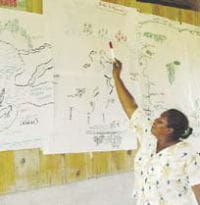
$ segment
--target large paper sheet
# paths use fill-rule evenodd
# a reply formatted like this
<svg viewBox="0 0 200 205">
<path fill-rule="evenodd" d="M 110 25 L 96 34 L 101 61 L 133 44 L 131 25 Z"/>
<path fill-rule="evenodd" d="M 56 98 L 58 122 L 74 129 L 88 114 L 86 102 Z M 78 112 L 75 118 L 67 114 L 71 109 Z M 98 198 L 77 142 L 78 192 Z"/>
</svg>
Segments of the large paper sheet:
<svg viewBox="0 0 200 205">
<path fill-rule="evenodd" d="M 199 81 L 200 71 L 199 67 L 200 63 L 199 54 L 200 56 L 200 28 L 186 24 L 182 24 L 163 18 L 150 15 L 141 14 L 138 26 L 138 41 L 139 45 L 138 54 L 140 73 L 140 86 L 142 89 L 143 98 L 142 99 L 143 107 L 150 119 L 154 118 L 167 109 L 174 108 L 181 110 L 189 117 L 190 125 L 194 130 L 192 137 L 188 140 L 194 145 L 198 145 L 200 142 L 199 134 L 200 136 L 200 117 L 199 119 L 200 111 L 200 85 Z"/>
<path fill-rule="evenodd" d="M 49 147 L 44 152 L 49 153 L 83 152 L 94 151 L 104 151 L 111 150 L 132 149 L 136 147 L 136 141 L 133 136 L 133 134 L 128 128 L 128 119 L 119 103 L 112 78 L 112 60 L 110 51 L 108 45 L 109 40 L 113 42 L 116 57 L 120 58 L 124 63 L 123 75 L 126 80 L 127 86 L 131 87 L 131 77 L 129 74 L 132 67 L 134 67 L 137 61 L 136 50 L 136 36 L 137 14 L 136 10 L 112 4 L 105 3 L 97 1 L 85 1 L 80 4 L 79 1 L 66 0 L 52 1 L 48 0 L 44 2 L 44 10 L 47 20 L 47 28 L 46 32 L 51 40 L 55 48 L 56 64 L 55 79 L 56 83 L 55 88 L 55 132 L 54 137 L 49 140 Z"/>
<path fill-rule="evenodd" d="M 6 9 L 1 9 L 0 12 L 0 150 L 8 150 L 41 147 L 45 139 L 50 137 L 48 136 L 52 134 L 53 120 L 53 67 L 51 49 L 52 46 L 44 40 L 44 23 L 42 15 L 24 13 L 24 12 L 11 11 Z"/>
</svg>

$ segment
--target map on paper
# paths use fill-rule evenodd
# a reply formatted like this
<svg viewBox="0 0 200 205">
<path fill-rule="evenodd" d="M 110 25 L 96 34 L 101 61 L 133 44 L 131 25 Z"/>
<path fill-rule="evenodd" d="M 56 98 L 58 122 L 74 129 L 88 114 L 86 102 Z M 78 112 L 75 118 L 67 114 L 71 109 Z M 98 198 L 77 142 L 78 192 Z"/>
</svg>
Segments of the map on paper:
<svg viewBox="0 0 200 205">
<path fill-rule="evenodd" d="M 138 39 L 139 45 L 138 60 L 141 79 L 140 87 L 142 87 L 143 100 L 143 107 L 150 119 L 157 117 L 162 112 L 167 109 L 176 108 L 184 112 L 189 117 L 190 125 L 194 129 L 193 136 L 190 140 L 193 141 L 194 145 L 199 143 L 199 139 L 200 131 L 199 127 L 200 123 L 200 97 L 200 85 L 199 81 L 200 71 L 199 67 L 200 63 L 199 57 L 200 53 L 199 47 L 200 43 L 200 29 L 194 26 L 171 21 L 164 18 L 148 15 L 141 14 L 138 24 Z"/>
<path fill-rule="evenodd" d="M 0 150 L 8 150 L 41 147 L 45 139 L 49 137 L 52 133 L 53 121 L 53 67 L 51 45 L 45 41 L 43 34 L 43 28 L 44 28 L 42 15 L 30 14 L 14 11 L 9 11 L 5 9 L 1 9 L 0 12 Z M 39 21 L 42 24 L 38 24 Z"/>
<path fill-rule="evenodd" d="M 59 0 L 58 2 L 48 1 L 44 1 L 44 10 L 48 22 L 46 31 L 55 47 L 56 65 L 55 104 L 55 132 L 54 136 L 50 141 L 49 149 L 45 152 L 55 153 L 98 151 L 129 149 L 136 148 L 136 141 L 133 137 L 131 132 L 127 129 L 128 125 L 128 120 L 118 100 L 114 87 L 114 83 L 112 77 L 112 61 L 108 43 L 111 39 L 115 48 L 116 56 L 120 58 L 125 62 L 123 74 L 126 78 L 126 82 L 131 85 L 129 75 L 130 69 L 136 62 L 136 50 L 135 41 L 137 14 L 135 10 L 120 6 L 96 1 L 84 1 L 82 5 L 77 1 L 69 1 Z M 58 11 L 59 15 L 54 12 L 54 8 Z M 130 28 L 130 22 L 133 26 Z"/>
</svg>

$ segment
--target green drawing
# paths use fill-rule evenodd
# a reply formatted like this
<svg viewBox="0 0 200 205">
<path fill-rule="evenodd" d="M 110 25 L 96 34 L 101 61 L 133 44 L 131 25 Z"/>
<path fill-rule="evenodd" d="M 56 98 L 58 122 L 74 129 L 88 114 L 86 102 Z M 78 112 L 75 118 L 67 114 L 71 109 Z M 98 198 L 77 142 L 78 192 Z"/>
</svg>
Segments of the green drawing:
<svg viewBox="0 0 200 205">
<path fill-rule="evenodd" d="M 145 37 L 150 38 L 156 41 L 157 42 L 163 43 L 167 38 L 166 36 L 160 34 L 156 34 L 149 32 L 145 32 L 144 35 Z"/>
<path fill-rule="evenodd" d="M 175 61 L 166 65 L 168 73 L 169 84 L 170 83 L 172 85 L 174 83 L 175 79 L 176 70 L 181 63 L 179 61 Z"/>
<path fill-rule="evenodd" d="M 168 20 L 164 20 L 159 18 L 153 18 L 153 19 L 145 21 L 139 22 L 138 25 L 139 23 L 139 28 L 141 28 L 146 25 L 149 24 L 159 24 L 165 26 L 166 26 L 177 31 L 181 33 L 185 33 L 187 32 L 193 35 L 200 36 L 200 31 L 198 27 L 198 29 L 194 28 L 196 29 L 184 28 L 183 29 L 181 23 L 179 26 L 175 24 Z"/>
<path fill-rule="evenodd" d="M 24 10 L 24 12 L 27 8 L 27 0 L 17 0 L 17 7 L 16 8 L 20 10 Z"/>
<path fill-rule="evenodd" d="M 29 48 L 33 48 L 32 41 L 32 37 L 28 34 L 27 30 L 19 25 L 19 23 L 18 19 L 13 19 L 15 20 L 9 20 L 5 22 L 0 21 L 0 34 L 6 31 L 8 31 L 12 33 L 13 34 L 18 34 L 24 38 L 26 39 L 27 43 Z"/>
<path fill-rule="evenodd" d="M 151 57 L 153 57 L 153 56 L 155 53 L 150 50 L 146 50 L 146 54 Z"/>
</svg>

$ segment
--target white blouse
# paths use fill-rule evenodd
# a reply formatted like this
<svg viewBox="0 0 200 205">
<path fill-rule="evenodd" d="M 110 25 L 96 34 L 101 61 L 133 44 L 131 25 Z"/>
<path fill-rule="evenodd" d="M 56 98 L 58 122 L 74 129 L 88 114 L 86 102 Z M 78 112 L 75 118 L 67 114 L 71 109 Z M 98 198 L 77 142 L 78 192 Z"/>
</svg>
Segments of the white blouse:
<svg viewBox="0 0 200 205">
<path fill-rule="evenodd" d="M 191 146 L 187 141 L 182 141 L 176 144 L 170 146 L 156 153 L 157 140 L 151 133 L 151 126 L 146 117 L 141 109 L 137 109 L 134 113 L 130 121 L 130 127 L 136 134 L 140 144 L 141 145 L 136 155 L 135 159 L 134 174 L 135 172 L 134 187 L 134 191 L 133 196 L 136 201 L 136 205 L 197 205 L 192 189 L 192 186 L 195 185 L 200 184 L 200 154 L 193 151 Z"/>
</svg>

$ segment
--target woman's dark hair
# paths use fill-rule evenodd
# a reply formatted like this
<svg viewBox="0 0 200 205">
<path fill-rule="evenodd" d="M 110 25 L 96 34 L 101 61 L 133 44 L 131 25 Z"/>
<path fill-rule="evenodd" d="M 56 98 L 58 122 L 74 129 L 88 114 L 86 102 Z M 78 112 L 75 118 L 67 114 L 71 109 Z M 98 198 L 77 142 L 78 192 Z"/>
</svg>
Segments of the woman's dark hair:
<svg viewBox="0 0 200 205">
<path fill-rule="evenodd" d="M 165 112 L 167 119 L 169 128 L 173 128 L 173 132 L 171 136 L 174 140 L 182 139 L 186 139 L 187 138 L 192 134 L 193 130 L 193 129 L 189 127 L 189 122 L 187 117 L 181 111 L 174 109 L 170 109 Z"/>
</svg>

